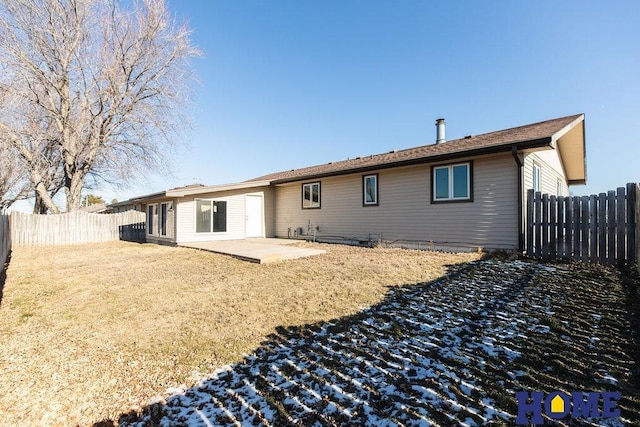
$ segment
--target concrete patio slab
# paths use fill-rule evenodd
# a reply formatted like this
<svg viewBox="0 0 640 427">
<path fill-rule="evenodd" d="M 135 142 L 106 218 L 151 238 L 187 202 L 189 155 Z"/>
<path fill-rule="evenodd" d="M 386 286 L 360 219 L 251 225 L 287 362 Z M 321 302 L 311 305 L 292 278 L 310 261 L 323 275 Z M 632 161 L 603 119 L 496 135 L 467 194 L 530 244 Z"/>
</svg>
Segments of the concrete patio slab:
<svg viewBox="0 0 640 427">
<path fill-rule="evenodd" d="M 295 259 L 327 253 L 325 250 L 309 248 L 292 247 L 291 245 L 300 242 L 297 240 L 267 238 L 265 239 L 255 239 L 237 240 L 183 243 L 178 246 L 193 248 L 228 255 L 248 261 L 262 264 L 279 261 Z"/>
</svg>

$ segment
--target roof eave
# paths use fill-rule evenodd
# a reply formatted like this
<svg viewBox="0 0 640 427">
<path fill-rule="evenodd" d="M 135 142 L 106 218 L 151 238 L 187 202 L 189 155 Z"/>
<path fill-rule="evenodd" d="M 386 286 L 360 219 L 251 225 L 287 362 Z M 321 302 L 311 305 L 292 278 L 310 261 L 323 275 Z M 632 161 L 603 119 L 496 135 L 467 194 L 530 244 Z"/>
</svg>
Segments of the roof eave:
<svg viewBox="0 0 640 427">
<path fill-rule="evenodd" d="M 584 179 L 572 180 L 568 180 L 568 184 L 571 185 L 585 185 L 587 181 L 586 182 L 586 178 Z"/>
<path fill-rule="evenodd" d="M 555 133 L 552 138 L 552 145 L 554 149 L 558 150 L 566 174 L 567 171 L 567 166 L 566 162 L 571 161 L 581 163 L 579 172 L 575 170 L 567 175 L 574 175 L 566 181 L 571 185 L 582 185 L 586 184 L 587 178 L 586 140 L 585 118 L 585 114 L 580 114 L 576 119 Z M 571 153 L 573 150 L 564 153 L 560 146 L 562 145 L 560 140 L 565 138 L 570 132 L 577 132 L 573 129 L 580 126 L 578 130 L 581 137 L 581 145 L 580 149 L 582 154 L 578 157 Z M 571 155 L 567 158 L 567 154 Z"/>
<path fill-rule="evenodd" d="M 144 202 L 150 200 L 156 199 L 163 198 L 167 197 L 165 191 L 162 192 L 154 193 L 148 195 L 144 195 L 139 197 L 132 198 L 128 200 L 112 205 L 113 206 L 125 205 L 130 204 L 134 204 Z"/>
<path fill-rule="evenodd" d="M 170 197 L 180 197 L 210 193 L 242 189 L 262 187 L 269 186 L 272 182 L 268 180 L 262 180 L 258 181 L 250 181 L 239 183 L 218 185 L 214 186 L 199 187 L 190 189 L 173 190 L 169 190 L 165 193 Z"/>
<path fill-rule="evenodd" d="M 438 155 L 417 158 L 367 166 L 358 167 L 349 169 L 295 177 L 278 179 L 271 181 L 274 185 L 301 181 L 305 181 L 327 177 L 345 175 L 406 166 L 428 163 L 435 163 L 467 157 L 472 157 L 481 155 L 496 154 L 504 152 L 511 152 L 514 146 L 517 150 L 526 149 L 551 147 L 552 137 L 539 138 L 539 139 L 515 142 L 493 146 Z"/>
</svg>

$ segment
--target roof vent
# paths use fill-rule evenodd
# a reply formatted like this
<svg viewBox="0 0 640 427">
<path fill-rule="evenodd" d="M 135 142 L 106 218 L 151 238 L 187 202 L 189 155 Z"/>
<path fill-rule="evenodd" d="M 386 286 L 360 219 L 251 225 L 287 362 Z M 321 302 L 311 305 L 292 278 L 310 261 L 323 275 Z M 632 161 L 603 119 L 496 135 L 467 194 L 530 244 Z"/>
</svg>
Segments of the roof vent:
<svg viewBox="0 0 640 427">
<path fill-rule="evenodd" d="M 436 120 L 437 134 L 436 144 L 440 144 L 446 142 L 445 135 L 445 118 L 441 118 Z"/>
<path fill-rule="evenodd" d="M 389 151 L 389 153 L 395 153 L 399 150 L 396 149 L 392 149 L 394 150 Z"/>
<path fill-rule="evenodd" d="M 463 138 L 466 139 L 471 139 L 473 137 L 472 133 L 471 135 L 467 135 Z"/>
</svg>

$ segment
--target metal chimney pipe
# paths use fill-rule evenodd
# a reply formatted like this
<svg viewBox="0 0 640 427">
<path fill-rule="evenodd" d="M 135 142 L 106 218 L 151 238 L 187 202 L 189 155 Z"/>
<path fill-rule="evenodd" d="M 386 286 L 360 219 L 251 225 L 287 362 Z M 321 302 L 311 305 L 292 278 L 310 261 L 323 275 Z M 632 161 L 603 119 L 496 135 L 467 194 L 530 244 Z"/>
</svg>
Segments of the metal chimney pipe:
<svg viewBox="0 0 640 427">
<path fill-rule="evenodd" d="M 436 120 L 437 134 L 436 144 L 440 144 L 446 142 L 445 135 L 445 118 L 441 118 Z"/>
</svg>

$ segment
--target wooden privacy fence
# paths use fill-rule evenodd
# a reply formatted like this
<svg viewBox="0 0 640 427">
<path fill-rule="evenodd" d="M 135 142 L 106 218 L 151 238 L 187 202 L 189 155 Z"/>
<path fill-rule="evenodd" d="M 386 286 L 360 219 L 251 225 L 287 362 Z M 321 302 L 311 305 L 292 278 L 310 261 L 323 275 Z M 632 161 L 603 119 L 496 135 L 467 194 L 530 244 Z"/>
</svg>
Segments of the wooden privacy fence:
<svg viewBox="0 0 640 427">
<path fill-rule="evenodd" d="M 8 216 L 4 215 L 0 215 L 0 274 L 1 274 L 8 256 L 11 249 L 11 237 L 9 231 L 9 220 Z"/>
<path fill-rule="evenodd" d="M 16 212 L 12 212 L 9 217 L 11 242 L 15 246 L 63 245 L 120 240 L 120 226 L 138 223 L 145 221 L 145 213 L 136 211 L 130 211 L 114 214 L 98 214 L 75 211 L 68 213 L 53 215 L 35 215 Z"/>
<path fill-rule="evenodd" d="M 608 263 L 616 263 L 635 262 L 640 251 L 640 185 L 632 183 L 615 191 L 588 196 L 556 197 L 529 190 L 527 200 L 527 219 L 526 236 L 527 254 L 544 258 L 570 258 L 593 262 Z"/>
</svg>

